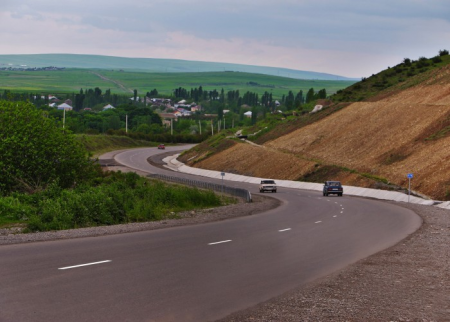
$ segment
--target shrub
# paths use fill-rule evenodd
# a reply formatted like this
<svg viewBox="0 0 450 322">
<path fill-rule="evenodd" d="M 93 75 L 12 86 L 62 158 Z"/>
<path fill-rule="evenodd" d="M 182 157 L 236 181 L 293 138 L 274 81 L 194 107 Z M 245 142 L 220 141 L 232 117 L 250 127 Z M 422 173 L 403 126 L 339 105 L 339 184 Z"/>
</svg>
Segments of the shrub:
<svg viewBox="0 0 450 322">
<path fill-rule="evenodd" d="M 133 222 L 160 220 L 167 217 L 171 212 L 201 208 L 218 206 L 222 203 L 219 196 L 210 191 L 206 191 L 177 185 L 168 185 L 158 181 L 149 181 L 133 173 L 112 173 L 102 184 L 96 187 L 80 186 L 75 189 L 67 190 L 50 189 L 39 194 L 38 205 L 30 211 L 29 218 L 27 225 L 29 231 L 41 231 L 66 229 Z M 28 198 L 29 203 L 32 198 Z"/>
<path fill-rule="evenodd" d="M 434 63 L 438 63 L 442 62 L 442 60 L 440 56 L 436 56 L 432 58 L 432 62 Z"/>
<path fill-rule="evenodd" d="M 26 220 L 33 214 L 35 210 L 30 205 L 21 203 L 20 200 L 14 197 L 6 197 L 4 198 L 0 198 L 0 224 L 3 224 L 11 222 L 16 222 Z"/>
<path fill-rule="evenodd" d="M 97 166 L 90 160 L 87 152 L 81 144 L 75 140 L 74 136 L 55 125 L 55 121 L 44 116 L 43 112 L 37 109 L 30 103 L 0 101 L 0 170 L 0 194 L 7 195 L 15 191 L 34 192 L 41 190 L 53 182 L 57 182 L 63 187 L 71 187 L 77 182 L 88 180 L 95 176 Z"/>
</svg>

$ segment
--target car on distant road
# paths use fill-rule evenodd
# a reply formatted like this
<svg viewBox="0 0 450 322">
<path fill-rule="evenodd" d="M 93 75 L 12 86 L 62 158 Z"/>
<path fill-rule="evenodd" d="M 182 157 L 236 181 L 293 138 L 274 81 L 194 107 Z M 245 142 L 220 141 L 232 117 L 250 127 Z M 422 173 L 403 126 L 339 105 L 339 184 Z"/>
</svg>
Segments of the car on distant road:
<svg viewBox="0 0 450 322">
<path fill-rule="evenodd" d="M 165 149 L 165 145 L 164 144 L 160 144 L 158 147 L 158 149 Z"/>
<path fill-rule="evenodd" d="M 259 191 L 262 193 L 266 191 L 271 191 L 272 193 L 276 193 L 277 191 L 277 186 L 274 180 L 261 180 L 260 186 L 259 187 Z"/>
<path fill-rule="evenodd" d="M 343 194 L 343 188 L 340 181 L 327 181 L 324 183 L 323 190 L 323 196 L 327 196 L 331 194 L 335 194 L 339 196 L 342 196 Z"/>
</svg>

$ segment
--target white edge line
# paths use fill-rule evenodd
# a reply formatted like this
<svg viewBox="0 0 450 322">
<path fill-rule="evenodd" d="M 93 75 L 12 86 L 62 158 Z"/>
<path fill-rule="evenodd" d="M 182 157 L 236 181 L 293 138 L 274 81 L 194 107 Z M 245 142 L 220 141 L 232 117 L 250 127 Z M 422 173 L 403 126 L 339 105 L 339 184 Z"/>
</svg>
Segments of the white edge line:
<svg viewBox="0 0 450 322">
<path fill-rule="evenodd" d="M 315 224 L 320 223 L 323 221 L 318 221 L 316 222 L 315 223 Z"/>
<path fill-rule="evenodd" d="M 283 232 L 291 230 L 291 228 L 289 228 L 285 229 L 279 230 L 279 232 Z"/>
<path fill-rule="evenodd" d="M 83 264 L 71 266 L 61 268 L 57 268 L 60 270 L 64 270 L 68 269 L 81 267 L 86 266 L 95 265 L 104 263 L 111 262 L 111 260 L 107 260 L 103 261 L 95 262 Z"/>
<path fill-rule="evenodd" d="M 210 243 L 207 245 L 214 245 L 224 243 L 230 242 L 233 240 L 226 240 L 222 241 Z"/>
</svg>

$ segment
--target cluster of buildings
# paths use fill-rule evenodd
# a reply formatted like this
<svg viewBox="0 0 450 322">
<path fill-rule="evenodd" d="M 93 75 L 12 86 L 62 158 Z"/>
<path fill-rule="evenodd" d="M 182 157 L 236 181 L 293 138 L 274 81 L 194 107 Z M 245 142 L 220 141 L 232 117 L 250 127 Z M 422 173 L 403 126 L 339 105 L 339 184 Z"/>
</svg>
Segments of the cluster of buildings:
<svg viewBox="0 0 450 322">
<path fill-rule="evenodd" d="M 194 113 L 202 110 L 201 106 L 194 102 L 188 104 L 186 100 L 182 100 L 174 104 L 171 99 L 156 98 L 151 98 L 145 97 L 145 101 L 146 105 L 152 106 L 159 115 L 164 119 L 169 119 L 167 120 L 175 119 L 179 117 L 183 117 L 190 116 Z M 49 107 L 54 107 L 60 110 L 64 110 L 68 111 L 73 109 L 72 100 L 68 99 L 63 102 L 53 95 L 49 95 Z M 112 104 L 108 104 L 103 107 L 103 110 L 113 109 L 115 108 Z M 83 108 L 88 111 L 92 108 Z M 135 99 L 139 102 L 139 96 Z M 134 97 L 129 99 L 134 101 Z"/>
<path fill-rule="evenodd" d="M 52 66 L 46 67 L 29 67 L 26 65 L 21 65 L 15 66 L 11 64 L 5 65 L 7 64 L 0 64 L 0 70 L 5 71 L 50 71 L 63 70 L 66 68 L 62 67 L 56 67 Z"/>
</svg>

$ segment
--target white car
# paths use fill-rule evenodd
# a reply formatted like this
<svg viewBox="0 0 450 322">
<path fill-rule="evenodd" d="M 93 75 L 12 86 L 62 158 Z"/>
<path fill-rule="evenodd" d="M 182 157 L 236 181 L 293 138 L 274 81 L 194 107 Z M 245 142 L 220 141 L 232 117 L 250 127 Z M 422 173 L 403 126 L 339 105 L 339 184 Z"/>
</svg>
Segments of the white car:
<svg viewBox="0 0 450 322">
<path fill-rule="evenodd" d="M 260 186 L 259 187 L 259 191 L 262 193 L 266 191 L 272 191 L 270 192 L 275 193 L 277 192 L 277 188 L 276 184 L 274 180 L 261 180 Z"/>
</svg>

